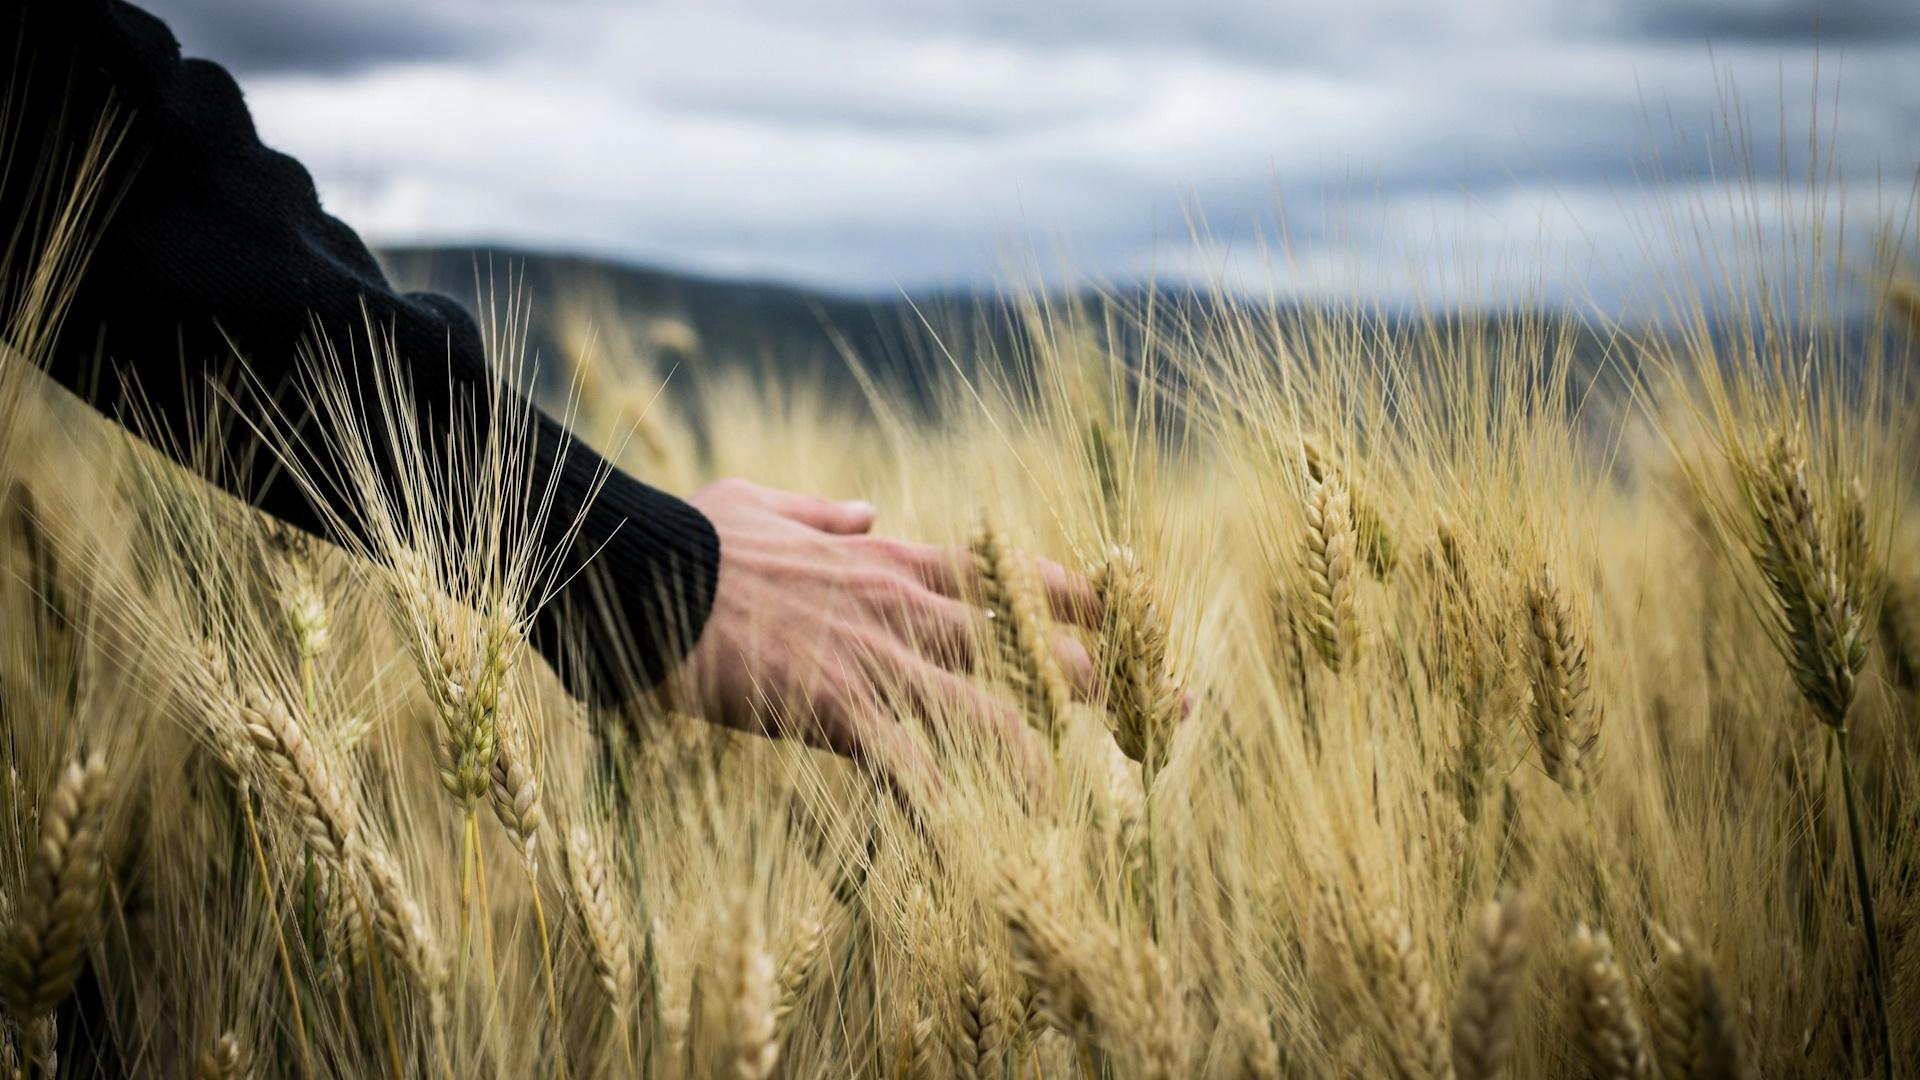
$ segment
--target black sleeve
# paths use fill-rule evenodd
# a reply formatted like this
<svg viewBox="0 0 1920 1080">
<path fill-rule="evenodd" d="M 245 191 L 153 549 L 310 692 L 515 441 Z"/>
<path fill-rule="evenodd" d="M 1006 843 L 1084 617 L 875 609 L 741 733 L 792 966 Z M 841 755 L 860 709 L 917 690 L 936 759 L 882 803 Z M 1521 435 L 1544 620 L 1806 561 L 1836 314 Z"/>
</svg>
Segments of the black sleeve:
<svg viewBox="0 0 1920 1080">
<path fill-rule="evenodd" d="M 293 388 L 298 345 L 318 328 L 339 345 L 362 386 L 374 377 L 366 339 L 369 315 L 418 372 L 411 385 L 423 424 L 445 423 L 462 401 L 477 398 L 489 376 L 476 323 L 454 301 L 437 295 L 396 293 L 357 234 L 322 210 L 310 176 L 297 161 L 262 146 L 233 77 L 212 62 L 181 59 L 177 43 L 160 20 L 117 0 L 5 0 L 0 18 L 0 55 L 15 67 L 2 167 L 15 174 L 0 182 L 0 229 L 26 220 L 21 170 L 46 147 L 72 153 L 111 97 L 128 121 L 127 136 L 113 163 L 109 188 L 120 196 L 104 220 L 47 363 L 50 375 L 108 415 L 123 419 L 134 405 L 183 431 L 224 380 L 240 391 L 231 358 L 237 353 L 297 420 L 305 413 Z M 636 668 L 647 683 L 657 680 L 699 636 L 718 576 L 719 542 L 710 522 L 693 507 L 615 470 L 592 492 L 606 462 L 550 417 L 539 414 L 528 452 L 538 471 L 559 463 L 558 500 L 547 519 L 552 539 L 584 510 L 584 528 L 560 574 L 574 580 L 536 628 L 535 644 L 552 659 L 560 647 L 554 611 L 568 609 L 616 614 L 635 635 L 620 657 L 587 657 L 591 685 L 606 688 L 613 667 Z M 241 445 L 230 457 L 244 465 L 220 482 L 266 511 L 309 532 L 324 533 L 323 518 L 267 452 Z M 571 574 L 590 555 L 597 575 Z M 126 383 L 138 385 L 140 402 L 127 400 Z"/>
</svg>

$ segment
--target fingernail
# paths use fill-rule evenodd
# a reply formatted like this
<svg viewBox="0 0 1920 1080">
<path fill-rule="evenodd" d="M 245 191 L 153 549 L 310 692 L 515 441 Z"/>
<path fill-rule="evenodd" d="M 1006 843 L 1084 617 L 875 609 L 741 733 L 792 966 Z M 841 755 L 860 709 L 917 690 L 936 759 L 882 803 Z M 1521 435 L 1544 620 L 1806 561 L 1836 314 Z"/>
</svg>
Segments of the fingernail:
<svg viewBox="0 0 1920 1080">
<path fill-rule="evenodd" d="M 854 500 L 845 504 L 850 511 L 860 514 L 877 516 L 877 508 L 869 502 L 862 500 Z"/>
</svg>

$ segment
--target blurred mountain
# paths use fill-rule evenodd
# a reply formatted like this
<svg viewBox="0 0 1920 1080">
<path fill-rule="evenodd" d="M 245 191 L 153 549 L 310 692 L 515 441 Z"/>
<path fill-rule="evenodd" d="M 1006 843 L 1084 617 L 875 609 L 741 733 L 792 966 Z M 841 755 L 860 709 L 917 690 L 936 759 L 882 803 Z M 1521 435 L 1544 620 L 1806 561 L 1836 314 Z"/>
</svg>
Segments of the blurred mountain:
<svg viewBox="0 0 1920 1080">
<path fill-rule="evenodd" d="M 546 374 L 564 370 L 556 361 L 578 346 L 589 326 L 608 356 L 640 351 L 658 365 L 682 367 L 674 378 L 699 380 L 699 372 L 720 365 L 811 376 L 853 388 L 847 356 L 911 393 L 923 393 L 935 369 L 946 364 L 931 327 L 947 347 L 980 331 L 979 297 L 958 293 L 916 297 L 854 297 L 778 284 L 713 278 L 574 255 L 469 247 L 389 248 L 379 255 L 394 280 L 407 289 L 428 289 L 454 296 L 476 313 L 520 295 L 529 303 L 528 342 Z"/>
</svg>

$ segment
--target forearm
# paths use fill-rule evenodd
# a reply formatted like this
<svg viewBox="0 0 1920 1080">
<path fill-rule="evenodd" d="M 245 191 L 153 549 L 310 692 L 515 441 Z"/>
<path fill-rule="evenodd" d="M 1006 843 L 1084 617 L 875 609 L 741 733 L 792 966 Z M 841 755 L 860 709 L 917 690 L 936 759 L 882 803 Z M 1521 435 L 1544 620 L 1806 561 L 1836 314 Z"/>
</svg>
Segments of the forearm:
<svg viewBox="0 0 1920 1080">
<path fill-rule="evenodd" d="M 490 376 L 479 331 L 469 316 L 444 297 L 395 292 L 358 236 L 321 209 L 311 179 L 299 163 L 260 144 L 238 88 L 224 70 L 203 61 L 181 60 L 170 32 L 144 12 L 104 0 L 25 0 L 0 17 L 0 48 L 21 50 L 7 131 L 9 168 L 22 167 L 45 147 L 66 154 L 111 102 L 128 127 L 107 182 L 119 199 L 102 227 L 46 362 L 50 375 L 117 420 L 141 414 L 181 438 L 233 401 L 275 406 L 296 430 L 314 422 L 296 374 L 300 349 L 324 337 L 347 385 L 369 386 L 396 357 L 412 375 L 408 389 L 429 453 L 455 452 L 434 432 L 457 414 L 484 416 Z M 555 500 L 544 516 L 547 544 L 560 544 L 576 518 L 582 525 L 555 578 L 569 583 L 555 610 L 614 615 L 632 630 L 634 648 L 625 655 L 582 657 L 601 690 L 617 668 L 646 682 L 656 678 L 697 638 L 711 598 L 719 553 L 712 528 L 694 508 L 616 472 L 551 418 L 538 415 L 527 436 L 535 497 L 552 474 Z M 326 535 L 329 523 L 356 528 L 350 513 L 322 514 L 274 454 L 260 445 L 249 425 L 229 419 L 223 433 L 228 463 L 216 477 L 237 494 L 297 527 Z M 308 433 L 297 447 L 309 476 L 337 475 L 325 441 Z M 29 208 L 11 204 L 23 186 L 0 186 L 0 221 L 22 221 Z M 552 657 L 561 643 L 553 613 L 546 613 L 535 640 Z M 597 576 L 578 573 L 589 555 L 607 571 Z M 370 334 L 392 348 L 370 348 Z"/>
</svg>

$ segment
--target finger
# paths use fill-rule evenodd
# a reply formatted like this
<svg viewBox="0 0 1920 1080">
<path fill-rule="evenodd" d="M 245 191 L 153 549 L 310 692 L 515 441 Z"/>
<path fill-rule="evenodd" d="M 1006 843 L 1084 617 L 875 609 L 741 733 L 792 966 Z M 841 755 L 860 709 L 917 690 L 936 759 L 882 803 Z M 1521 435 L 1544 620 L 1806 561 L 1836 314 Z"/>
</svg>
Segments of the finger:
<svg viewBox="0 0 1920 1080">
<path fill-rule="evenodd" d="M 928 590 L 956 599 L 965 599 L 973 594 L 976 573 L 971 554 L 963 548 L 900 542 L 895 547 L 895 555 Z"/>
<path fill-rule="evenodd" d="M 918 750 L 883 703 L 874 659 L 841 658 L 813 687 L 807 707 L 812 713 L 812 722 L 798 725 L 803 741 L 847 758 L 879 775 L 910 768 Z"/>
<path fill-rule="evenodd" d="M 1082 701 L 1091 700 L 1095 694 L 1098 680 L 1096 668 L 1088 651 L 1080 641 L 1068 634 L 1057 634 L 1052 643 L 1053 651 L 1060 669 L 1067 679 L 1076 698 Z"/>
<path fill-rule="evenodd" d="M 975 658 L 975 638 L 973 624 L 973 609 L 965 603 L 915 585 L 910 585 L 889 598 L 880 616 L 917 653 L 952 671 L 971 671 Z"/>
<path fill-rule="evenodd" d="M 877 518 L 877 509 L 866 501 L 838 501 L 815 495 L 772 490 L 768 494 L 770 508 L 778 515 L 827 533 L 842 535 L 856 535 L 868 533 Z"/>
<path fill-rule="evenodd" d="M 941 793 L 943 786 L 934 762 L 913 739 L 906 726 L 884 711 L 876 709 L 869 712 L 855 724 L 855 738 L 846 756 L 883 785 L 910 818 L 919 820 L 919 808 L 927 805 Z"/>
<path fill-rule="evenodd" d="M 965 679 L 930 665 L 908 661 L 894 674 L 911 707 L 948 746 L 962 746 L 1011 766 L 1016 782 L 1032 792 L 1045 786 L 1049 757 L 1038 735 L 1028 726 L 1021 714 L 1004 700 Z"/>
<path fill-rule="evenodd" d="M 1038 578 L 1044 590 L 1054 618 L 1089 629 L 1100 629 L 1102 617 L 1097 593 L 1090 580 L 1083 575 L 1069 571 L 1051 560 L 1035 557 L 1032 561 Z"/>
</svg>

